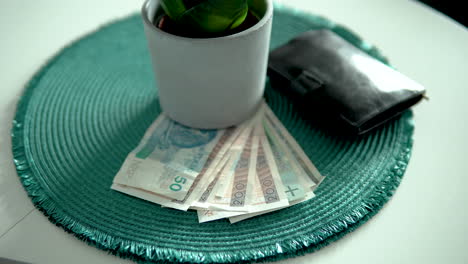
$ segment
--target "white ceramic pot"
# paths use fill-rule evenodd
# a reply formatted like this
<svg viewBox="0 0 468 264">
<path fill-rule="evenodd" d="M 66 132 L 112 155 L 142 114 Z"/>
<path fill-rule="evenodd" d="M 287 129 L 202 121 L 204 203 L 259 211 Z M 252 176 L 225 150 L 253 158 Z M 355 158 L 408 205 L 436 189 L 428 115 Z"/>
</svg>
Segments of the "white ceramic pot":
<svg viewBox="0 0 468 264">
<path fill-rule="evenodd" d="M 254 0 L 258 8 L 255 13 L 261 12 L 263 15 L 259 22 L 247 30 L 228 36 L 213 38 L 189 38 L 177 36 L 163 31 L 152 24 L 156 12 L 160 12 L 159 5 L 160 0 L 146 0 L 142 9 L 145 31 L 151 56 L 162 109 L 169 117 L 187 126 L 198 128 L 223 128 L 238 124 L 245 120 L 255 112 L 261 101 L 264 91 L 273 11 L 272 0 Z"/>
</svg>

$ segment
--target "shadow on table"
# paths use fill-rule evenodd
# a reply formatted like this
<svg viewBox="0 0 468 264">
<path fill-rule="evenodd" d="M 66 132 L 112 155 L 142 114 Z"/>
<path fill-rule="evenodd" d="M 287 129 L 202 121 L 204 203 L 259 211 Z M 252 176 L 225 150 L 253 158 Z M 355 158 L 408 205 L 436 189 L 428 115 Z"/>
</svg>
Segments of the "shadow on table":
<svg viewBox="0 0 468 264">
<path fill-rule="evenodd" d="M 421 0 L 419 1 L 429 6 L 450 17 L 466 27 L 468 27 L 468 17 L 466 14 L 466 8 L 463 8 L 462 5 L 464 6 L 465 1 L 448 0 L 444 1 L 436 0 Z"/>
<path fill-rule="evenodd" d="M 0 263 L 3 264 L 30 264 L 30 263 L 18 261 L 9 259 L 3 258 L 0 257 Z"/>
</svg>

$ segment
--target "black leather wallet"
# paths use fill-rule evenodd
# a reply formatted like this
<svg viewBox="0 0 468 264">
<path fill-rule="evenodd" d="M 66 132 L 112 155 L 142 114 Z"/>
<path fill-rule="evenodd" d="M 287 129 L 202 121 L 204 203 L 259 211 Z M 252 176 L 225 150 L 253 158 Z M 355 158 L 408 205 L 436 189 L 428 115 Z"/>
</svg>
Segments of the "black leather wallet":
<svg viewBox="0 0 468 264">
<path fill-rule="evenodd" d="M 286 44 L 272 51 L 269 57 L 268 73 L 272 87 L 279 90 L 291 98 L 304 114 L 321 124 L 351 134 L 358 135 L 363 134 L 381 125 L 397 116 L 415 104 L 423 98 L 425 91 L 424 87 L 395 70 L 370 56 L 329 30 L 316 30 L 303 33 Z"/>
</svg>

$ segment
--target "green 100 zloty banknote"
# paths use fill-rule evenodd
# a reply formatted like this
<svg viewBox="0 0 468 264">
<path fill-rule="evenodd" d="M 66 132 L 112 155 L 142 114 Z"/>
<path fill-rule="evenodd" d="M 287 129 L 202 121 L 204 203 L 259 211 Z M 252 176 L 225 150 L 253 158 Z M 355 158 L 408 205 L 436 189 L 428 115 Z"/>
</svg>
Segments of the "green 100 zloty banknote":
<svg viewBox="0 0 468 264">
<path fill-rule="evenodd" d="M 269 123 L 265 119 L 264 124 L 266 140 L 270 145 L 271 153 L 277 166 L 282 182 L 289 201 L 299 200 L 305 197 L 307 192 L 310 192 L 315 184 L 306 174 L 304 170 L 301 167 L 299 162 L 294 158 L 282 139 L 271 127 Z"/>
<path fill-rule="evenodd" d="M 306 174 L 315 185 L 311 188 L 316 189 L 323 180 L 325 178 L 319 172 L 315 166 L 296 141 L 273 112 L 267 105 L 265 108 L 265 121 L 270 125 L 272 132 L 276 134 L 279 138 L 285 145 L 288 150 L 292 154 L 292 158 L 294 158 L 300 165 Z"/>
</svg>

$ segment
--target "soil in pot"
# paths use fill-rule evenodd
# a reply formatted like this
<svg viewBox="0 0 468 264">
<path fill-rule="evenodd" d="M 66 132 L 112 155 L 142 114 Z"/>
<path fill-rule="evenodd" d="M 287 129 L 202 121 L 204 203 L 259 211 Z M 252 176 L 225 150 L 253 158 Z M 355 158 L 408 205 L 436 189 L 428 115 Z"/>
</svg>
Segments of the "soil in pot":
<svg viewBox="0 0 468 264">
<path fill-rule="evenodd" d="M 247 29 L 255 25 L 260 20 L 256 16 L 249 11 L 246 18 L 243 23 L 234 29 L 228 31 L 220 34 L 212 34 L 196 32 L 189 31 L 178 25 L 173 21 L 166 15 L 155 17 L 153 21 L 155 26 L 164 31 L 171 34 L 180 36 L 184 37 L 195 38 L 210 38 L 226 36 L 238 33 Z"/>
</svg>

